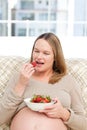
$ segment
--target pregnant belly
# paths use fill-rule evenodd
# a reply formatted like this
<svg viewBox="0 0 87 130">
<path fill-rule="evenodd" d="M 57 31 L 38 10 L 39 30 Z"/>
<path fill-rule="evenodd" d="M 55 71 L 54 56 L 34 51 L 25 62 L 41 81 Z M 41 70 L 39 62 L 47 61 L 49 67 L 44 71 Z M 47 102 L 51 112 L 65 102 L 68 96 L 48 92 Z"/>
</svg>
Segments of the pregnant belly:
<svg viewBox="0 0 87 130">
<path fill-rule="evenodd" d="M 24 108 L 17 113 L 16 115 L 13 119 L 11 123 L 11 125 L 10 130 L 49 130 L 47 129 L 52 130 L 67 130 L 67 129 L 63 122 L 61 121 L 63 120 L 57 119 L 49 118 L 45 115 L 38 112 L 33 111 L 26 107 Z"/>
</svg>

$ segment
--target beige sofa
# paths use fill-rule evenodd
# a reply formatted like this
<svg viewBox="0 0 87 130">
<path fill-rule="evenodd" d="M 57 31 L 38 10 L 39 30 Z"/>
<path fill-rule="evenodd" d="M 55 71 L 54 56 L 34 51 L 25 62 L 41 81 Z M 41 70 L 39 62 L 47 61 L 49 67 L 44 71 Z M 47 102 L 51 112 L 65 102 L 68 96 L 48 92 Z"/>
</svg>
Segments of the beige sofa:
<svg viewBox="0 0 87 130">
<path fill-rule="evenodd" d="M 0 98 L 1 98 L 4 92 L 6 87 L 9 80 L 12 75 L 13 74 L 17 71 L 19 71 L 23 63 L 24 63 L 29 60 L 23 57 L 15 56 L 0 56 Z M 86 114 L 87 112 L 87 59 L 66 59 L 66 63 L 67 65 L 68 71 L 77 81 L 82 90 L 82 94 L 84 102 L 84 106 L 86 110 Z M 4 127 L 6 126 L 4 125 L 5 126 L 1 126 L 0 129 L 1 130 L 7 130 L 10 128 L 7 128 L 7 125 L 5 129 Z"/>
</svg>

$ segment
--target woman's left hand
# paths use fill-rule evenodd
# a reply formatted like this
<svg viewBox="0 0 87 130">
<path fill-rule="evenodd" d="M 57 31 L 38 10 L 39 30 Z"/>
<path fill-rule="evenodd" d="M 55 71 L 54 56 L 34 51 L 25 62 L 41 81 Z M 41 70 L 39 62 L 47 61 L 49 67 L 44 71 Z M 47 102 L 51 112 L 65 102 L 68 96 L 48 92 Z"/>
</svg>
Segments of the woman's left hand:
<svg viewBox="0 0 87 130">
<path fill-rule="evenodd" d="M 67 121 L 68 120 L 70 116 L 70 112 L 65 108 L 63 107 L 61 103 L 58 99 L 53 99 L 56 100 L 56 103 L 52 105 L 47 107 L 43 110 L 38 111 L 41 112 L 45 114 L 49 117 L 52 118 L 56 118 L 64 120 L 62 121 Z"/>
</svg>

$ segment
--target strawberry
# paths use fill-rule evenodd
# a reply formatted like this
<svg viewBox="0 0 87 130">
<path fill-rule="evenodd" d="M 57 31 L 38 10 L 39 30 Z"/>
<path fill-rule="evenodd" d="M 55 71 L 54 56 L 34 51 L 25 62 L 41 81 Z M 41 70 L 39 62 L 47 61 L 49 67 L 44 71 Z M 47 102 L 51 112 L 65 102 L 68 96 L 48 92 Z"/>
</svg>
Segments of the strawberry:
<svg viewBox="0 0 87 130">
<path fill-rule="evenodd" d="M 36 100 L 37 103 L 41 102 L 42 98 L 41 97 L 37 97 Z"/>
<path fill-rule="evenodd" d="M 47 103 L 51 102 L 51 100 L 50 96 L 46 96 L 38 95 L 34 95 L 32 99 L 31 98 L 31 102 L 40 103 Z"/>
<path fill-rule="evenodd" d="M 49 103 L 51 101 L 46 98 L 44 101 L 46 102 L 44 103 Z"/>
<path fill-rule="evenodd" d="M 51 101 L 46 98 L 44 98 L 40 101 L 43 103 L 49 103 Z"/>
<path fill-rule="evenodd" d="M 33 66 L 34 68 L 36 66 L 36 62 L 35 61 L 31 63 Z"/>
</svg>

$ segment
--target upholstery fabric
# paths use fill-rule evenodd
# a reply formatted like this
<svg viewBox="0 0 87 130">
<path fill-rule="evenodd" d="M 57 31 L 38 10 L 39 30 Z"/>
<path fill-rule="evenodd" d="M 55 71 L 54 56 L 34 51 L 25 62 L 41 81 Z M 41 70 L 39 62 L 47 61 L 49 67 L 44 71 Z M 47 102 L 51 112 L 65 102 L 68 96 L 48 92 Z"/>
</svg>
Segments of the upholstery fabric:
<svg viewBox="0 0 87 130">
<path fill-rule="evenodd" d="M 87 59 L 67 59 L 66 62 L 68 70 L 68 74 L 69 72 L 75 79 L 81 88 L 83 100 L 84 102 L 84 106 L 86 110 L 86 114 L 87 112 Z"/>
<path fill-rule="evenodd" d="M 2 96 L 5 89 L 7 85 L 7 83 L 10 79 L 10 78 L 12 75 L 13 74 L 17 71 L 19 71 L 21 67 L 21 66 L 25 61 L 26 63 L 26 59 L 22 57 L 18 57 L 12 56 L 14 57 L 8 56 L 0 56 L 0 98 Z"/>
<path fill-rule="evenodd" d="M 17 71 L 19 71 L 21 67 L 24 63 L 28 61 L 29 60 L 23 57 L 17 56 L 0 56 L 0 99 L 3 94 L 7 85 L 8 81 L 9 81 L 11 76 Z M 84 101 L 84 106 L 87 114 L 87 93 L 86 95 L 87 91 L 87 59 L 81 59 L 75 58 L 77 59 L 66 59 L 67 69 L 68 69 L 68 73 L 72 75 L 78 83 L 81 88 L 82 92 L 82 96 Z M 9 128 L 7 126 L 3 125 L 4 126 L 0 126 L 0 130 L 9 130 Z"/>
</svg>

